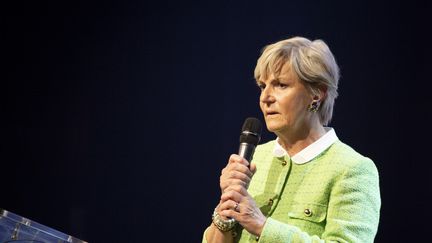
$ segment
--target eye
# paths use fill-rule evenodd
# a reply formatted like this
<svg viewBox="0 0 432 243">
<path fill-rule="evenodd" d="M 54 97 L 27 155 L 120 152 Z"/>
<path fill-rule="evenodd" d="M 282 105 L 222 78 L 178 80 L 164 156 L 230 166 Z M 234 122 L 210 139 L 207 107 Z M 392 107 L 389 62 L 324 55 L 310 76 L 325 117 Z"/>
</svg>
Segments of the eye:
<svg viewBox="0 0 432 243">
<path fill-rule="evenodd" d="M 283 83 L 279 81 L 274 85 L 279 88 L 284 89 L 288 87 L 288 84 Z"/>
<path fill-rule="evenodd" d="M 264 90 L 266 86 L 265 85 L 264 83 L 257 83 L 258 88 L 262 91 L 263 90 Z"/>
</svg>

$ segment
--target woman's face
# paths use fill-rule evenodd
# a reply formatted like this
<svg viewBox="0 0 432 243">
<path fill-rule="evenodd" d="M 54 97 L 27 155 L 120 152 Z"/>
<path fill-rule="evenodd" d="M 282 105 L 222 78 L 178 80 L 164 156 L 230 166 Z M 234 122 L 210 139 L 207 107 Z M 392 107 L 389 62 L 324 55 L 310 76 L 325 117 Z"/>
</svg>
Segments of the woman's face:
<svg viewBox="0 0 432 243">
<path fill-rule="evenodd" d="M 268 130 L 276 133 L 293 132 L 300 131 L 300 129 L 311 126 L 313 113 L 308 111 L 308 107 L 313 99 L 313 95 L 310 94 L 307 89 L 299 79 L 295 73 L 291 71 L 289 65 L 284 65 L 279 76 L 275 79 L 274 75 L 270 75 L 267 80 L 261 80 L 257 82 L 261 90 L 260 101 L 260 107 L 263 113 Z"/>
</svg>

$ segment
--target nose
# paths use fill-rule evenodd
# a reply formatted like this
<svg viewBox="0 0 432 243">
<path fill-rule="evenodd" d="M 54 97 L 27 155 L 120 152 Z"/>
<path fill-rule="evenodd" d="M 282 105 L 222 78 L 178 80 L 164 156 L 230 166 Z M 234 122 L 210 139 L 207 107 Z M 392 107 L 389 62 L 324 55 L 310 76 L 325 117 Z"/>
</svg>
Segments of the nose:
<svg viewBox="0 0 432 243">
<path fill-rule="evenodd" d="M 261 102 L 267 104 L 273 103 L 275 100 L 273 94 L 273 92 L 270 86 L 268 86 L 261 90 L 260 101 Z"/>
</svg>

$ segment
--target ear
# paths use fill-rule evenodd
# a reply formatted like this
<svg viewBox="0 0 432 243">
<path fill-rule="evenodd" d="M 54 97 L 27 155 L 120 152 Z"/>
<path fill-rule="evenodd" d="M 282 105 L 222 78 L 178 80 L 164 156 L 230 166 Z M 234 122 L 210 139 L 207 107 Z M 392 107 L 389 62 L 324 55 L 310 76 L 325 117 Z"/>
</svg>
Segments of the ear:
<svg viewBox="0 0 432 243">
<path fill-rule="evenodd" d="M 319 88 L 315 90 L 314 91 L 312 95 L 312 99 L 316 101 L 320 101 L 320 102 L 324 101 L 327 95 L 327 87 L 325 86 L 319 86 L 321 87 L 317 87 Z"/>
</svg>

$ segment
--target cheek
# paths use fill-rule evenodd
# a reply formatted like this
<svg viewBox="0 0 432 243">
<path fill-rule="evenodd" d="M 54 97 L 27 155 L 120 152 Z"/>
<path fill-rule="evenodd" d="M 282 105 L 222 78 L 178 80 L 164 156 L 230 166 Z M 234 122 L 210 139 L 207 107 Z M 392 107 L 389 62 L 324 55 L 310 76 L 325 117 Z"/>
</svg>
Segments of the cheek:
<svg viewBox="0 0 432 243">
<path fill-rule="evenodd" d="M 302 97 L 300 96 L 296 96 L 298 97 L 293 97 L 292 99 L 288 99 L 284 102 L 284 108 L 285 114 L 289 116 L 290 118 L 291 119 L 296 117 L 302 113 L 307 110 L 306 100 Z"/>
</svg>

